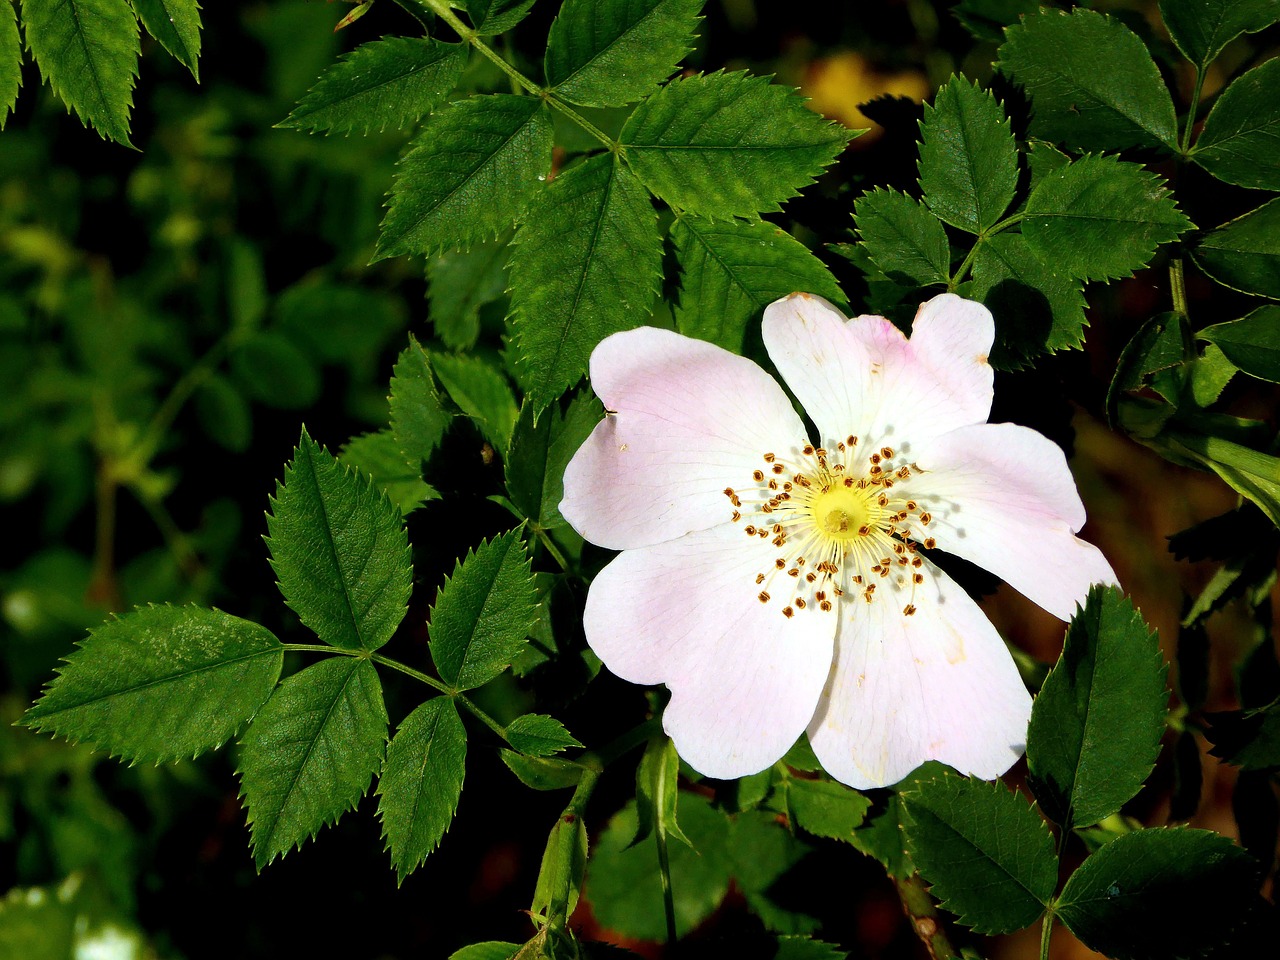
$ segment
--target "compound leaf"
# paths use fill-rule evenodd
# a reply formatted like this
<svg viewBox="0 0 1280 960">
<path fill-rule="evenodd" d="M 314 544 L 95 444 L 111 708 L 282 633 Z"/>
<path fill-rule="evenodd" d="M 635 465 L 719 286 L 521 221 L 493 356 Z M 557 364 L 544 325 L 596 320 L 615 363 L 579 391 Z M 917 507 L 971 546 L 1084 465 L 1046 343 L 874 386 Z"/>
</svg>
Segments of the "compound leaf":
<svg viewBox="0 0 1280 960">
<path fill-rule="evenodd" d="M 329 67 L 279 126 L 312 131 L 348 133 L 356 129 L 365 134 L 371 129 L 399 129 L 417 122 L 445 99 L 460 79 L 466 63 L 466 45 L 422 38 L 389 37 L 363 44 Z"/>
<path fill-rule="evenodd" d="M 1206 120 L 1190 156 L 1213 175 L 1224 181 L 1249 188 L 1273 190 L 1280 189 L 1280 159 L 1275 146 L 1280 137 L 1280 59 L 1272 59 L 1240 76 L 1219 96 Z"/>
<path fill-rule="evenodd" d="M 552 128 L 540 98 L 509 95 L 475 96 L 455 102 L 429 118 L 401 161 L 374 259 L 421 253 L 429 255 L 492 237 L 507 227 L 523 213 L 531 194 L 548 173 L 551 162 Z"/>
<path fill-rule="evenodd" d="M 780 204 L 814 179 L 831 162 L 854 134 L 810 111 L 794 90 L 742 72 L 717 73 L 674 80 L 638 106 L 622 130 L 623 155 L 640 180 L 654 193 L 682 211 L 723 218 L 734 216 L 754 218 L 760 213 L 780 210 Z"/>
<path fill-rule="evenodd" d="M 839 305 L 846 304 L 842 292 L 825 265 L 804 246 L 779 227 L 763 221 L 716 221 L 692 215 L 678 217 L 670 234 L 681 270 L 680 298 L 675 308 L 676 323 L 683 334 L 712 342 L 737 353 L 742 351 L 747 326 L 768 304 L 797 290 L 819 295 Z"/>
<path fill-rule="evenodd" d="M 596 156 L 556 178 L 536 200 L 517 233 L 510 266 L 512 302 L 517 358 L 530 400 L 541 410 L 585 373 L 590 351 L 608 334 L 639 325 L 648 319 L 659 288 L 663 245 L 649 197 L 634 176 L 610 155 Z"/>
<path fill-rule="evenodd" d="M 334 656 L 286 678 L 256 716 L 241 741 L 240 767 L 241 791 L 246 803 L 255 859 L 259 868 L 292 849 L 359 802 L 382 759 L 388 721 L 378 677 L 374 666 L 364 658 Z"/>
<path fill-rule="evenodd" d="M 131 0 L 133 6 L 146 29 L 169 53 L 190 71 L 194 79 L 199 80 L 198 61 L 201 43 L 200 34 L 201 24 L 197 0 Z"/>
<path fill-rule="evenodd" d="M 949 281 L 950 263 L 949 245 L 942 222 L 921 203 L 905 195 L 888 190 L 876 189 L 864 195 L 855 203 L 854 212 L 855 225 L 868 255 L 884 275 L 897 282 L 919 286 Z"/>
<path fill-rule="evenodd" d="M 1208 65 L 1229 42 L 1241 33 L 1259 31 L 1280 19 L 1280 4 L 1273 0 L 1161 0 L 1160 9 L 1162 17 L 1176 45 L 1191 62 L 1202 68 Z"/>
<path fill-rule="evenodd" d="M 1272 200 L 1260 207 L 1207 233 L 1192 251 L 1192 257 L 1203 270 L 1217 281 L 1233 289 L 1280 300 L 1280 200 Z"/>
<path fill-rule="evenodd" d="M 379 800 L 378 813 L 399 882 L 416 869 L 437 846 L 451 822 L 457 807 L 464 780 L 467 736 L 463 724 L 451 699 L 443 696 L 433 698 L 418 706 L 399 726 L 387 749 L 378 787 Z"/>
<path fill-rule="evenodd" d="M 545 58 L 545 75 L 555 93 L 573 103 L 599 107 L 621 105 L 640 99 L 674 71 L 677 63 L 691 50 L 703 0 L 566 0 L 551 26 Z"/>
<path fill-rule="evenodd" d="M 273 499 L 268 519 L 270 559 L 286 602 L 323 641 L 340 647 L 376 650 L 388 641 L 403 617 L 413 582 L 408 541 L 401 516 L 380 490 L 345 466 L 313 441 L 305 431 Z"/>
<path fill-rule="evenodd" d="M 430 653 L 442 679 L 460 691 L 477 687 L 501 673 L 524 645 L 527 634 L 538 618 L 537 596 L 521 531 L 517 529 L 485 542 L 457 563 L 452 576 L 442 584 L 430 614 Z"/>
<path fill-rule="evenodd" d="M 193 756 L 219 746 L 256 712 L 274 689 L 283 662 L 283 647 L 268 629 L 217 610 L 194 607 L 151 606 L 109 621 L 94 630 L 66 659 L 66 664 L 21 722 L 34 729 L 63 736 L 74 742 L 85 742 L 128 760 L 160 762 Z"/>
</svg>

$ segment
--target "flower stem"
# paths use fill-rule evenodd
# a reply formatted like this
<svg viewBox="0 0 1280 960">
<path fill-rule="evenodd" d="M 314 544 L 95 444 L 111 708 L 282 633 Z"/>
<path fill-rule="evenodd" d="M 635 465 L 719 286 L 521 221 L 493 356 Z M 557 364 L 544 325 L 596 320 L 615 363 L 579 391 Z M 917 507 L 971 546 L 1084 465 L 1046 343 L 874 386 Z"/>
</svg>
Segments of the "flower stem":
<svg viewBox="0 0 1280 960">
<path fill-rule="evenodd" d="M 959 955 L 951 943 L 941 922 L 938 910 L 919 875 L 913 873 L 904 879 L 894 878 L 894 883 L 905 912 L 912 923 L 913 928 L 933 960 L 951 960 Z"/>
<path fill-rule="evenodd" d="M 673 895 L 672 891 L 666 832 L 660 823 L 654 833 L 657 848 L 665 918 L 667 945 L 673 949 L 677 941 L 677 935 Z"/>
<path fill-rule="evenodd" d="M 1054 914 L 1052 910 L 1049 910 L 1042 916 L 1039 960 L 1049 960 L 1051 938 Z"/>
<path fill-rule="evenodd" d="M 1179 257 L 1173 257 L 1169 264 L 1171 294 L 1174 312 L 1181 317 L 1189 318 L 1185 287 L 1183 260 Z"/>
<path fill-rule="evenodd" d="M 1205 69 L 1197 67 L 1195 83 L 1179 147 L 1179 151 L 1183 157 L 1187 156 L 1189 151 L 1192 132 L 1195 124 L 1196 113 L 1198 111 L 1205 74 Z"/>
</svg>

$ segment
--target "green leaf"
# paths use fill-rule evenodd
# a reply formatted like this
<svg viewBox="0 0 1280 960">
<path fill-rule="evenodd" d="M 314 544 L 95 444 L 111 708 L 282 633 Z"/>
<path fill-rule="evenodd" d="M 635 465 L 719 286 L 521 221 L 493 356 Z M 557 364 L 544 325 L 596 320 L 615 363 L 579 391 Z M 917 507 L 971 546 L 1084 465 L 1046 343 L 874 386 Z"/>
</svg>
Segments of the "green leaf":
<svg viewBox="0 0 1280 960">
<path fill-rule="evenodd" d="M 475 96 L 450 104 L 428 120 L 400 163 L 374 259 L 407 254 L 435 254 L 450 247 L 465 246 L 496 235 L 521 216 L 531 196 L 551 166 L 552 128 L 540 98 L 508 95 Z"/>
<path fill-rule="evenodd" d="M 1280 189 L 1280 158 L 1275 147 L 1280 135 L 1280 59 L 1272 59 L 1240 76 L 1218 97 L 1189 156 L 1220 180 L 1249 188 L 1273 190 Z"/>
<path fill-rule="evenodd" d="M 793 934 L 814 932 L 821 924 L 817 918 L 804 912 L 805 902 L 786 894 L 786 877 L 813 848 L 780 825 L 773 811 L 750 810 L 730 819 L 729 859 L 735 885 L 743 894 L 751 911 L 758 916 L 770 932 Z"/>
<path fill-rule="evenodd" d="M 451 698 L 439 696 L 422 703 L 406 717 L 389 743 L 377 790 L 380 798 L 378 812 L 399 883 L 424 862 L 439 843 L 450 824 L 456 811 L 464 780 L 467 735 Z"/>
<path fill-rule="evenodd" d="M 921 124 L 922 142 L 919 153 L 920 182 L 926 204 L 939 219 L 971 233 L 980 233 L 997 223 L 1014 199 L 1018 174 L 1017 147 L 1002 106 L 992 94 L 956 75 L 938 91 L 932 108 L 926 104 Z"/>
<path fill-rule="evenodd" d="M 1027 360 L 1063 349 L 1080 348 L 1087 323 L 1082 282 L 1057 269 L 1037 256 L 1023 236 L 1014 231 L 1003 231 L 979 240 L 972 266 L 972 286 L 966 295 L 981 302 L 991 310 L 996 324 L 996 340 L 990 361 L 998 368 L 1019 367 Z"/>
<path fill-rule="evenodd" d="M 1222 712 L 1209 714 L 1210 726 L 1206 736 L 1214 746 L 1210 751 L 1213 755 L 1245 770 L 1270 770 L 1280 768 L 1280 700 L 1258 709 Z"/>
<path fill-rule="evenodd" d="M 636 772 L 636 797 L 637 831 L 630 844 L 634 846 L 654 834 L 663 838 L 671 837 L 692 848 L 692 844 L 679 827 L 677 815 L 679 796 L 678 782 L 680 759 L 673 743 L 666 735 L 649 740 Z"/>
<path fill-rule="evenodd" d="M 1273 0 L 1161 0 L 1160 9 L 1162 17 L 1176 45 L 1191 62 L 1201 68 L 1207 66 L 1230 41 L 1243 32 L 1257 32 L 1280 19 L 1280 4 Z"/>
<path fill-rule="evenodd" d="M 949 775 L 921 782 L 900 796 L 907 816 L 904 825 L 910 853 L 921 875 L 932 884 L 933 895 L 964 924 L 983 934 L 1008 933 L 1028 926 L 1042 915 L 1056 888 L 1058 861 L 1048 827 L 1024 798 L 1001 785 Z"/>
<path fill-rule="evenodd" d="M 501 455 L 507 450 L 519 414 L 512 388 L 503 374 L 486 360 L 475 356 L 436 353 L 431 356 L 433 369 L 450 397 L 464 413 L 475 421 L 483 434 Z"/>
<path fill-rule="evenodd" d="M 629 802 L 598 837 L 591 856 L 586 895 L 596 919 L 606 928 L 639 940 L 661 940 L 666 934 L 658 859 L 651 844 L 630 845 L 639 827 L 635 805 Z M 694 846 L 669 845 L 669 863 L 677 932 L 682 937 L 711 915 L 727 893 L 732 869 L 729 848 L 731 841 L 730 822 L 700 795 L 687 792 L 681 795 L 680 812 L 681 827 Z"/>
<path fill-rule="evenodd" d="M 389 37 L 363 44 L 327 69 L 280 126 L 305 130 L 343 133 L 405 128 L 429 113 L 448 96 L 460 79 L 466 63 L 467 45 L 413 37 Z"/>
<path fill-rule="evenodd" d="M 443 437 L 451 417 L 445 410 L 437 392 L 428 355 L 411 334 L 410 345 L 402 351 L 394 368 L 390 389 L 391 428 L 401 452 L 410 464 L 417 464 L 427 459 Z"/>
<path fill-rule="evenodd" d="M 794 823 L 810 834 L 851 843 L 854 839 L 854 832 L 862 823 L 870 807 L 870 801 L 862 794 L 834 781 L 791 778 L 787 782 L 787 803 Z"/>
<path fill-rule="evenodd" d="M 408 539 L 399 513 L 371 482 L 358 476 L 314 442 L 305 431 L 272 501 L 268 519 L 270 559 L 287 604 L 325 642 L 342 648 L 376 650 L 388 641 L 403 618 L 413 584 Z"/>
<path fill-rule="evenodd" d="M 1235 367 L 1252 376 L 1275 383 L 1280 383 L 1280 306 L 1268 305 L 1259 308 L 1241 319 L 1208 326 L 1197 332 L 1196 337 L 1216 345 Z"/>
<path fill-rule="evenodd" d="M 404 516 L 428 501 L 440 498 L 439 493 L 422 479 L 418 465 L 410 464 L 400 449 L 400 445 L 390 428 L 378 432 L 365 434 L 352 439 L 344 446 L 339 459 L 344 463 L 368 475 Z"/>
<path fill-rule="evenodd" d="M 1087 858 L 1070 877 L 1056 905 L 1057 916 L 1086 946 L 1119 960 L 1162 960 L 1205 956 L 1224 942 L 1257 900 L 1258 872 L 1256 861 L 1227 838 L 1207 830 L 1167 828 L 1138 830 L 1118 837 Z"/>
<path fill-rule="evenodd" d="M 716 221 L 691 215 L 678 217 L 670 232 L 681 271 L 681 293 L 674 315 L 682 333 L 717 344 L 735 352 L 741 352 L 748 323 L 757 319 L 768 304 L 797 290 L 812 293 L 846 306 L 844 295 L 826 267 L 804 246 L 779 227 L 763 221 Z"/>
<path fill-rule="evenodd" d="M 1137 165 L 1106 156 L 1087 155 L 1043 179 L 1028 197 L 1021 232 L 1037 256 L 1073 277 L 1098 280 L 1127 276 L 1149 263 L 1159 245 L 1171 241 L 1192 225 L 1177 207 L 1160 178 Z"/>
<path fill-rule="evenodd" d="M 538 615 L 537 598 L 528 557 L 519 528 L 486 541 L 456 564 L 453 575 L 442 584 L 430 614 L 430 653 L 442 679 L 459 691 L 480 686 L 501 673 L 520 650 Z"/>
<path fill-rule="evenodd" d="M 1168 429 L 1163 438 L 1172 445 L 1175 452 L 1211 470 L 1240 494 L 1255 503 L 1275 525 L 1280 526 L 1280 459 L 1265 453 L 1219 437 Z"/>
<path fill-rule="evenodd" d="M 524 517 L 543 530 L 565 525 L 557 507 L 563 498 L 563 474 L 568 462 L 603 417 L 603 408 L 593 394 L 585 391 L 573 399 L 563 417 L 555 404 L 535 422 L 533 404 L 526 402 L 522 408 L 505 465 L 505 474 L 508 496 Z"/>
<path fill-rule="evenodd" d="M 703 0 L 565 0 L 550 29 L 545 57 L 545 76 L 554 93 L 570 102 L 590 106 L 617 106 L 639 100 L 674 71 L 677 63 L 691 50 Z"/>
<path fill-rule="evenodd" d="M 948 282 L 950 275 L 950 249 L 943 225 L 922 203 L 907 196 L 890 190 L 877 189 L 865 194 L 855 202 L 854 219 L 861 240 L 873 263 L 889 278 L 899 283 L 921 286 Z"/>
<path fill-rule="evenodd" d="M 518 23 L 527 15 L 535 0 L 464 0 L 465 9 L 475 31 L 482 36 L 499 34 L 507 31 Z"/>
<path fill-rule="evenodd" d="M 1121 23 L 1091 10 L 1079 8 L 1070 13 L 1048 10 L 1022 18 L 1021 24 L 1007 28 L 1005 43 L 999 48 L 999 69 L 1025 87 L 1032 103 L 1032 135 L 1085 150 L 1117 150 L 1130 147 L 1164 145 L 1176 150 L 1176 118 L 1171 96 L 1148 50 L 1139 37 Z"/>
<path fill-rule="evenodd" d="M 21 722 L 28 727 L 92 745 L 133 762 L 175 760 L 218 747 L 256 712 L 274 688 L 282 666 L 283 648 L 266 628 L 218 611 L 196 607 L 151 606 L 98 626 L 66 659 L 66 664 Z"/>
<path fill-rule="evenodd" d="M 558 820 L 550 832 L 541 863 L 530 912 L 534 915 L 546 918 L 557 915 L 568 917 L 576 908 L 585 871 L 588 851 L 587 831 L 582 818 L 571 813 L 565 813 Z"/>
<path fill-rule="evenodd" d="M 505 748 L 499 751 L 503 762 L 524 785 L 539 791 L 553 790 L 576 786 L 581 779 L 585 768 L 579 764 L 564 759 L 530 757 Z"/>
<path fill-rule="evenodd" d="M 1149 632 L 1140 615 L 1118 589 L 1095 586 L 1070 624 L 1058 664 L 1051 670 L 1033 704 L 1027 744 L 1029 783 L 1044 812 L 1061 825 L 1076 827 L 1092 825 L 1111 815 L 1136 794 L 1153 768 L 1164 729 L 1167 703 L 1166 672 L 1155 633 Z"/>
<path fill-rule="evenodd" d="M 148 33 L 162 45 L 169 53 L 189 70 L 195 80 L 199 81 L 198 59 L 200 52 L 200 36 L 201 24 L 197 0 L 131 0 L 132 4 Z"/>
<path fill-rule="evenodd" d="M 2 131 L 18 97 L 21 85 L 22 56 L 21 39 L 17 24 L 17 8 L 11 3 L 6 10 L 0 12 L 0 131 Z"/>
<path fill-rule="evenodd" d="M 1191 252 L 1198 266 L 1220 283 L 1233 289 L 1280 300 L 1280 200 L 1272 200 L 1260 207 L 1208 233 Z"/>
<path fill-rule="evenodd" d="M 889 794 L 884 809 L 869 816 L 854 832 L 851 842 L 856 849 L 878 861 L 885 869 L 888 876 L 895 880 L 904 880 L 916 871 L 905 846 L 905 838 L 901 828 L 902 814 L 899 794 Z"/>
<path fill-rule="evenodd" d="M 285 679 L 255 717 L 241 741 L 240 763 L 241 791 L 246 801 L 255 860 L 259 869 L 303 842 L 359 802 L 382 760 L 388 722 L 378 676 L 372 664 L 363 658 L 336 656 L 313 665 Z"/>
<path fill-rule="evenodd" d="M 303 409 L 314 405 L 319 398 L 321 390 L 321 376 L 315 365 L 289 337 L 277 332 L 267 331 L 255 334 L 238 345 L 230 357 L 230 368 L 243 391 L 264 404 L 284 409 Z"/>
<path fill-rule="evenodd" d="M 783 936 L 779 938 L 777 950 L 770 960 L 847 960 L 849 954 L 836 945 L 802 936 Z"/>
<path fill-rule="evenodd" d="M 248 449 L 252 439 L 252 415 L 249 404 L 240 390 L 227 379 L 215 374 L 208 377 L 200 386 L 194 397 L 194 409 L 202 427 L 212 439 L 227 450 L 237 453 L 243 453 Z"/>
<path fill-rule="evenodd" d="M 715 73 L 674 80 L 638 106 L 622 130 L 623 155 L 636 174 L 651 191 L 681 211 L 722 218 L 737 216 L 755 218 L 758 213 L 779 211 L 781 202 L 796 194 L 830 164 L 854 134 L 808 109 L 792 89 L 741 72 Z"/>
<path fill-rule="evenodd" d="M 430 318 L 437 336 L 452 350 L 468 350 L 474 346 L 480 334 L 480 309 L 486 305 L 502 298 L 507 284 L 506 270 L 510 237 L 501 237 L 496 240 L 478 244 L 466 251 L 453 251 L 442 254 L 428 261 L 427 269 Z"/>
<path fill-rule="evenodd" d="M 511 960 L 520 948 L 519 944 L 495 941 L 486 942 L 469 945 L 458 950 L 449 956 L 449 960 Z M 527 0 L 530 4 L 533 0 Z"/>
<path fill-rule="evenodd" d="M 648 195 L 632 174 L 607 153 L 593 158 L 557 177 L 535 201 L 517 233 L 510 269 L 515 343 L 528 397 L 540 410 L 581 378 L 591 351 L 607 334 L 641 325 L 649 318 L 658 290 L 661 270 L 662 242 Z"/>
<path fill-rule="evenodd" d="M 129 147 L 129 116 L 139 53 L 139 30 L 137 20 L 127 0 L 22 0 L 22 20 L 27 44 L 42 74 L 57 95 L 83 120 L 105 137 Z"/>
<path fill-rule="evenodd" d="M 1113 423 L 1118 421 L 1118 407 L 1122 392 L 1136 390 L 1151 382 L 1151 374 L 1180 366 L 1188 359 L 1190 340 L 1186 334 L 1187 326 L 1185 319 L 1176 314 L 1168 313 L 1155 316 L 1144 322 L 1123 349 L 1107 392 L 1106 405 L 1108 417 Z"/>
<path fill-rule="evenodd" d="M 507 739 L 513 748 L 523 754 L 533 757 L 547 757 L 574 747 L 580 748 L 584 745 L 571 735 L 561 722 L 552 717 L 538 714 L 527 714 L 517 717 L 506 726 Z"/>
<path fill-rule="evenodd" d="M 1034 14 L 1040 7 L 1040 0 L 961 0 L 949 11 L 966 30 L 977 39 L 1000 43 L 1004 38 L 1004 28 L 1017 23 L 1023 15 Z"/>
<path fill-rule="evenodd" d="M 1211 405 L 1216 402 L 1239 368 L 1229 360 L 1220 348 L 1211 343 L 1205 346 L 1204 353 L 1187 363 L 1187 383 L 1190 395 L 1196 405 L 1203 408 Z M 1280 377 L 1280 368 L 1276 373 Z"/>
</svg>

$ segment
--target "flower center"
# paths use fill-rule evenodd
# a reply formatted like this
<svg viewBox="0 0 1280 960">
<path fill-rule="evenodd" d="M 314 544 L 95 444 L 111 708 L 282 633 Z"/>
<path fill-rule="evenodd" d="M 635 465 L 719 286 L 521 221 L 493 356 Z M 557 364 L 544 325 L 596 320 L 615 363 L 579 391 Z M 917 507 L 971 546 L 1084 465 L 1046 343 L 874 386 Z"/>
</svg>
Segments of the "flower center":
<svg viewBox="0 0 1280 960">
<path fill-rule="evenodd" d="M 886 446 L 868 455 L 858 455 L 856 437 L 851 436 L 827 448 L 806 445 L 787 454 L 764 453 L 764 467 L 753 471 L 750 486 L 724 491 L 733 506 L 732 521 L 743 524 L 746 535 L 768 540 L 778 551 L 772 565 L 755 576 L 761 603 L 780 602 L 783 615 L 789 618 L 808 608 L 831 612 L 847 594 L 873 603 L 877 592 L 900 594 L 903 615 L 915 614 L 915 589 L 925 581 L 924 562 L 917 551 L 936 545 L 925 529 L 933 518 L 925 507 L 906 494 L 912 477 L 922 469 Z"/>
</svg>

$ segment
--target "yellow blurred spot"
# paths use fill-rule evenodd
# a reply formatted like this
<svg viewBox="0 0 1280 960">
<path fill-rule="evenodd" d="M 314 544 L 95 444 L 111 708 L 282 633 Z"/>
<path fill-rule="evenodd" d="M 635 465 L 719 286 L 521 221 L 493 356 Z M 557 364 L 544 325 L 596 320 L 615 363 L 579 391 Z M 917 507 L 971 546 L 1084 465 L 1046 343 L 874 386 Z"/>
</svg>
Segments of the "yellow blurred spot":
<svg viewBox="0 0 1280 960">
<path fill-rule="evenodd" d="M 802 85 L 802 91 L 810 100 L 808 107 L 851 128 L 871 128 L 854 145 L 862 144 L 879 136 L 883 129 L 859 111 L 858 105 L 883 95 L 904 96 L 921 103 L 931 92 L 925 76 L 919 71 L 884 73 L 877 71 L 859 53 L 848 51 L 812 61 Z"/>
</svg>

